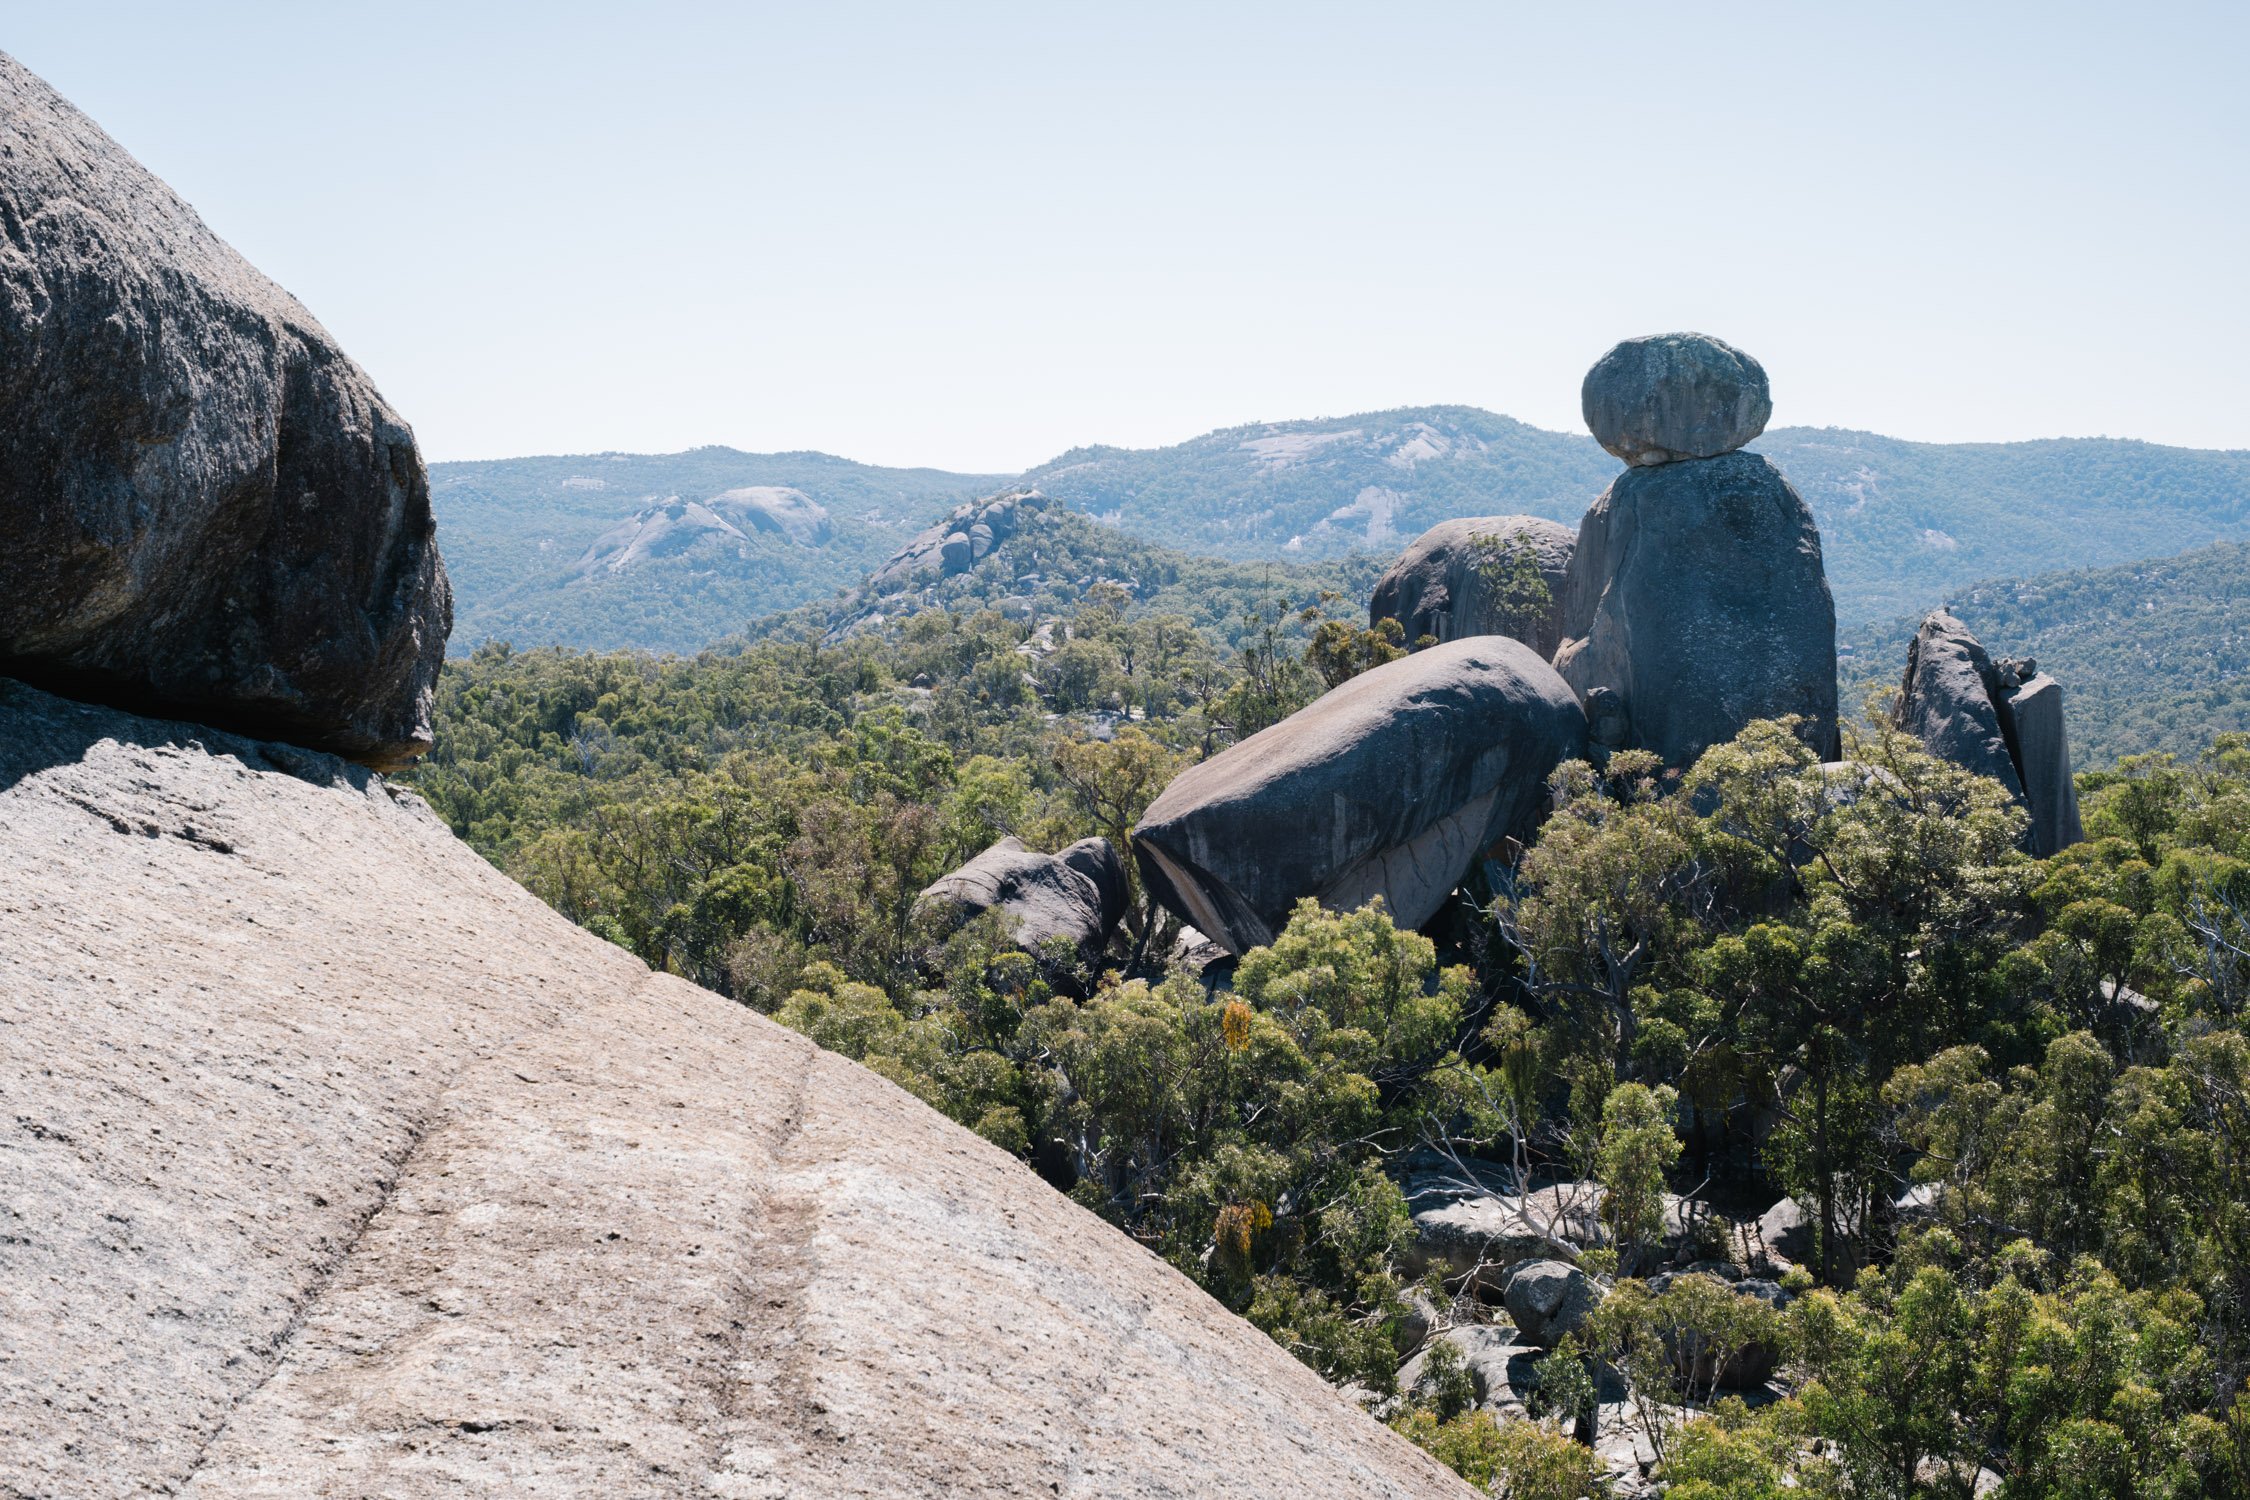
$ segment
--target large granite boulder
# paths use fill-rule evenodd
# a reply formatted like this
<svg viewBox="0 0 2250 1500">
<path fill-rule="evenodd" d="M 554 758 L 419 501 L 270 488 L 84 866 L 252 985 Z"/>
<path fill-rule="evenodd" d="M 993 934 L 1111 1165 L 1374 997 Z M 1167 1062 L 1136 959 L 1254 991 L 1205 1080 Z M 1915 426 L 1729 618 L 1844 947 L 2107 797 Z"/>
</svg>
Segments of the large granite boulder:
<svg viewBox="0 0 2250 1500">
<path fill-rule="evenodd" d="M 1450 1345 L 1471 1383 L 1476 1407 L 1500 1419 L 1525 1419 L 1529 1397 L 1538 1385 L 1538 1363 L 1545 1353 L 1543 1347 L 1522 1341 L 1511 1328 L 1503 1325 L 1470 1324 L 1448 1329 L 1437 1334 L 1399 1367 L 1396 1377 L 1400 1392 L 1414 1394 L 1428 1373 L 1436 1345 Z"/>
<path fill-rule="evenodd" d="M 381 1497 L 789 1497 L 1212 1496 L 1438 1500 L 1471 1492 L 1258 1331 L 1004 1153 L 875 1074 L 569 924 L 452 837 L 416 798 L 332 757 L 0 687 L 0 1469 L 0 1494 L 102 1500 L 144 1495 Z"/>
<path fill-rule="evenodd" d="M 1572 636 L 1556 653 L 1555 668 L 1585 698 L 1608 688 L 1604 714 L 1619 721 L 1623 740 L 1683 767 L 1754 719 L 1799 715 L 1805 739 L 1825 759 L 1839 758 L 1835 617 L 1814 518 L 1797 492 L 1771 463 L 1754 453 L 1628 469 L 1595 501 L 1583 520 L 1565 582 L 1565 613 Z"/>
<path fill-rule="evenodd" d="M 1674 333 L 1629 339 L 1610 349 L 1590 370 L 1582 386 L 1582 416 L 1601 447 L 1630 465 L 1642 466 L 1716 457 L 1739 449 L 1762 433 L 1773 409 L 1766 373 L 1756 359 L 1716 338 L 1696 333 Z"/>
<path fill-rule="evenodd" d="M 1300 898 L 1312 897 L 1334 910 L 1351 910 L 1380 895 L 1399 924 L 1417 927 L 1434 915 L 1479 854 L 1506 835 L 1526 833 L 1542 802 L 1546 777 L 1560 761 L 1584 753 L 1584 716 L 1566 683 L 1528 647 L 1505 637 L 1478 635 L 1371 668 L 1301 711 L 1180 774 L 1148 808 L 1132 839 L 1146 887 L 1184 920 L 1235 954 L 1271 942 Z"/>
<path fill-rule="evenodd" d="M 1528 516 L 1467 517 L 1440 522 L 1417 538 L 1377 583 L 1370 602 L 1370 625 L 1389 617 L 1399 621 L 1409 643 L 1428 635 L 1441 642 L 1474 635 L 1505 634 L 1523 641 L 1544 658 L 1550 658 L 1563 637 L 1562 597 L 1565 572 L 1577 538 L 1574 530 L 1554 521 Z M 1523 548 L 1549 595 L 1541 608 L 1525 609 L 1521 601 L 1507 599 L 1489 572 L 1492 564 L 1509 548 Z"/>
<path fill-rule="evenodd" d="M 872 572 L 865 591 L 877 597 L 890 595 L 967 571 L 997 544 L 1011 536 L 1024 517 L 1045 508 L 1046 498 L 1037 490 L 1013 491 L 956 506 L 936 524 L 922 531 Z"/>
<path fill-rule="evenodd" d="M 1504 1304 L 1524 1341 L 1542 1348 L 1551 1348 L 1567 1335 L 1580 1332 L 1605 1295 L 1602 1287 L 1578 1267 L 1556 1260 L 1540 1260 L 1518 1268 L 1509 1277 L 1503 1296 Z"/>
<path fill-rule="evenodd" d="M 1895 726 L 1916 736 L 1930 753 L 2000 783 L 2030 816 L 2024 844 L 2035 854 L 2048 855 L 2083 838 L 2067 740 L 2061 686 L 2028 659 L 1994 659 L 1957 618 L 1943 608 L 1926 616 L 1910 645 L 1905 673 L 1892 716 Z"/>
<path fill-rule="evenodd" d="M 1129 890 L 1123 862 L 1106 839 L 1090 837 L 1053 856 L 1028 850 L 1013 836 L 998 840 L 966 864 L 932 883 L 918 896 L 918 906 L 951 917 L 955 925 L 988 911 L 999 910 L 1010 924 L 1015 942 L 1036 953 L 1057 937 L 1069 941 L 1083 957 L 1092 958 L 1104 951 L 1127 905 Z"/>
<path fill-rule="evenodd" d="M 222 242 L 190 208 L 82 114 L 14 60 L 0 55 L 0 670 L 81 696 L 182 712 L 201 721 L 323 748 L 381 767 L 406 762 L 429 747 L 432 696 L 452 615 L 422 461 L 409 428 L 305 309 Z"/>
<path fill-rule="evenodd" d="M 1438 1268 L 1449 1282 L 1495 1297 L 1503 1290 L 1506 1271 L 1524 1261 L 1546 1259 L 1575 1262 L 1582 1250 L 1607 1244 L 1608 1234 L 1599 1217 L 1605 1194 L 1599 1184 L 1578 1182 L 1551 1185 L 1518 1195 L 1503 1172 L 1468 1164 L 1465 1170 L 1450 1167 L 1408 1174 L 1402 1186 L 1414 1234 L 1405 1259 L 1410 1272 L 1418 1277 Z"/>
</svg>

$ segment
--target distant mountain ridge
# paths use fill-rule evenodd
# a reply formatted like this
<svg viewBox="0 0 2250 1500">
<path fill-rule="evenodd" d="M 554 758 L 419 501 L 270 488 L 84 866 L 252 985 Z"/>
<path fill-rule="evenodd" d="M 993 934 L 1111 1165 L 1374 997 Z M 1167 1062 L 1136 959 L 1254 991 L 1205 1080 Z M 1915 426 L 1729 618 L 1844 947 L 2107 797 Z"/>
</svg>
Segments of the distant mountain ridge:
<svg viewBox="0 0 2250 1500">
<path fill-rule="evenodd" d="M 1016 477 L 874 467 L 818 453 L 752 454 L 715 446 L 680 454 L 553 457 L 432 465 L 432 492 L 457 599 L 456 651 L 493 637 L 532 644 L 691 650 L 772 614 L 848 589 L 952 505 L 1014 485 L 1030 486 L 1134 536 L 1237 561 L 1309 561 L 1363 552 L 1388 557 L 1429 526 L 1460 516 L 1521 512 L 1573 524 L 1620 468 L 1585 435 L 1551 432 L 1469 406 L 1434 406 L 1222 429 L 1164 449 L 1078 448 Z M 2102 437 L 1999 444 L 1924 444 L 1844 429 L 1774 428 L 1751 445 L 1789 475 L 1819 520 L 1840 622 L 1846 629 L 1915 612 L 1980 579 L 2110 565 L 2250 537 L 2250 451 L 2183 449 Z M 751 488 L 791 490 L 828 518 L 830 535 L 808 543 L 804 528 L 715 527 L 685 510 Z M 629 550 L 641 534 L 627 523 L 676 498 L 688 530 L 655 537 L 623 568 L 577 568 L 607 532 Z"/>
</svg>

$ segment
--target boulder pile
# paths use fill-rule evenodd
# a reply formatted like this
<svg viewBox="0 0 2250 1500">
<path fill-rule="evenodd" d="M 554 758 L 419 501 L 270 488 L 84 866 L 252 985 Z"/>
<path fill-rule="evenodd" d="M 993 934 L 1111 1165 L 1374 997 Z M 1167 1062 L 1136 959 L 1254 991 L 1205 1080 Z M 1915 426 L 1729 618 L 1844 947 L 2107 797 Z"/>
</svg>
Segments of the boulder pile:
<svg viewBox="0 0 2250 1500">
<path fill-rule="evenodd" d="M 1014 491 L 956 506 L 943 520 L 921 532 L 872 572 L 865 591 L 879 597 L 968 571 L 996 545 L 1012 535 L 1023 517 L 1045 507 L 1047 498 L 1036 489 Z"/>
<path fill-rule="evenodd" d="M 1737 450 L 1761 431 L 1771 408 L 1763 368 L 1720 341 L 1692 333 L 1628 341 L 1599 360 L 1584 383 L 1584 412 L 1601 445 L 1632 465 L 1599 497 L 1582 521 L 1563 587 L 1566 639 L 1554 657 L 1555 667 L 1589 705 L 1601 701 L 1608 740 L 1654 751 L 1669 765 L 1681 768 L 1755 719 L 1795 715 L 1805 740 L 1827 760 L 1839 752 L 1834 609 L 1814 519 L 1801 497 L 1770 461 Z"/>
<path fill-rule="evenodd" d="M 0 671 L 76 695 L 155 708 L 392 767 L 428 749 L 434 688 L 452 615 L 422 460 L 409 427 L 306 310 L 213 234 L 188 205 L 34 74 L 0 54 Z"/>
<path fill-rule="evenodd" d="M 1999 782 L 2030 816 L 2025 842 L 2031 852 L 2044 857 L 2083 839 L 2064 720 L 2061 686 L 2028 658 L 1992 658 L 1958 618 L 1942 608 L 1925 617 L 1909 647 L 1905 673 L 1893 713 L 1894 725 L 1916 736 L 1932 754 Z"/>
<path fill-rule="evenodd" d="M 1427 636 L 1441 642 L 1477 635 L 1506 634 L 1522 641 L 1544 658 L 1551 658 L 1563 638 L 1562 597 L 1567 566 L 1576 542 L 1576 532 L 1560 523 L 1529 515 L 1460 518 L 1444 521 L 1422 534 L 1378 581 L 1370 601 L 1370 625 L 1388 618 L 1399 620 L 1409 644 Z M 1524 601 L 1505 597 L 1493 571 L 1511 548 L 1523 549 L 1548 597 L 1534 609 L 1524 608 Z"/>
<path fill-rule="evenodd" d="M 1503 636 L 1476 636 L 1431 648 L 1360 673 L 1295 714 L 1180 774 L 1147 809 L 1132 840 L 1146 886 L 1185 921 L 1235 955 L 1272 941 L 1299 900 L 1310 896 L 1331 909 L 1349 910 L 1381 895 L 1401 926 L 1419 926 L 1434 915 L 1480 853 L 1509 835 L 1527 834 L 1543 803 L 1545 779 L 1559 762 L 1584 753 L 1585 718 L 1567 684 L 1527 646 Z"/>
</svg>

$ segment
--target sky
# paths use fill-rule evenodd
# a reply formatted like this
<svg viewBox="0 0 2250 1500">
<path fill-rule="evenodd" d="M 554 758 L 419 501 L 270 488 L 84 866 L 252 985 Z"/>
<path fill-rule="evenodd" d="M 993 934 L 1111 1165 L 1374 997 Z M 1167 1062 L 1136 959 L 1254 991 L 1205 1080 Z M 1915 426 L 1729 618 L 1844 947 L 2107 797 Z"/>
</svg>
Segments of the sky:
<svg viewBox="0 0 2250 1500">
<path fill-rule="evenodd" d="M 318 316 L 413 424 L 432 460 L 727 444 L 755 451 L 818 449 L 869 462 L 1013 473 L 1079 444 L 1165 445 L 1223 426 L 1435 403 L 1476 404 L 1547 428 L 1576 430 L 1583 371 L 1617 338 L 1678 328 L 1711 332 L 1757 355 L 1772 376 L 1776 424 L 1842 425 L 1937 442 L 2108 435 L 2195 446 L 2250 447 L 2250 87 L 2250 5 L 1254 3 L 1010 4 L 281 4 L 0 0 L 0 44 L 87 112 Z"/>
</svg>

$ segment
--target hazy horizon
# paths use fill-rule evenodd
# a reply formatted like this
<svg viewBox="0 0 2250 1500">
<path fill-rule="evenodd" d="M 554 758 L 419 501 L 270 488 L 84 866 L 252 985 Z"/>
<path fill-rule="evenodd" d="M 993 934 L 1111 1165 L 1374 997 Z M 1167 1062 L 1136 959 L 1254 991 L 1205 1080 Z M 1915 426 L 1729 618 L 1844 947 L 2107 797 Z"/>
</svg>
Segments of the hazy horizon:
<svg viewBox="0 0 2250 1500">
<path fill-rule="evenodd" d="M 1690 12 L 1622 5 L 1591 16 L 1495 5 L 1141 7 L 1119 15 L 1025 5 L 761 7 L 393 6 L 375 28 L 348 12 L 241 2 L 188 8 L 94 1 L 15 14 L 0 44 L 73 100 L 323 321 L 415 426 L 432 461 L 721 446 L 1008 475 L 1085 444 L 1154 448 L 1246 424 L 1458 403 L 1573 433 L 1582 372 L 1617 337 L 1688 327 L 1756 353 L 1773 375 L 1776 426 L 1836 426 L 1937 443 L 2112 435 L 2183 447 L 2249 449 L 2249 207 L 2238 190 L 2250 109 L 2231 72 L 2250 39 L 2250 13 L 2234 7 L 1896 6 L 1865 16 L 1756 4 Z"/>
</svg>

